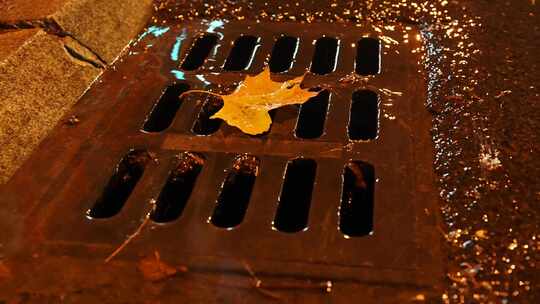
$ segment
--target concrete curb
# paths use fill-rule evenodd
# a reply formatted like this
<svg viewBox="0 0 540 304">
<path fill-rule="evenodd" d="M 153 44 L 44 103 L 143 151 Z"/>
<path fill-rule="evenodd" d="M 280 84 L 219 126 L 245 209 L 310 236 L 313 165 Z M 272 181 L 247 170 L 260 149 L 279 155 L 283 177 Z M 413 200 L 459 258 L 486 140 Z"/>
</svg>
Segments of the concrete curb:
<svg viewBox="0 0 540 304">
<path fill-rule="evenodd" d="M 0 3 L 0 28 L 5 30 L 0 32 L 0 184 L 5 183 L 39 143 L 109 64 L 113 63 L 123 50 L 148 21 L 152 10 L 152 0 L 95 0 L 43 1 L 9 0 Z"/>
</svg>

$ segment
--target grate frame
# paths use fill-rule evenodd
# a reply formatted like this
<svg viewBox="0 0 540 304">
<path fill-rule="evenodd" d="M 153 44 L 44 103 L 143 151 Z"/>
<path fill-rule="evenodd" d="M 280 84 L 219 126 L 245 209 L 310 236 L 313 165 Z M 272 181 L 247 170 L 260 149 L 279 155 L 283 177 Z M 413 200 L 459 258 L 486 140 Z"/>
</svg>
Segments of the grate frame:
<svg viewBox="0 0 540 304">
<path fill-rule="evenodd" d="M 432 145 L 429 135 L 430 117 L 424 106 L 426 86 L 423 74 L 418 71 L 418 55 L 410 52 L 421 45 L 418 41 L 398 45 L 382 54 L 381 73 L 351 85 L 337 81 L 355 70 L 356 49 L 351 45 L 363 36 L 377 37 L 377 31 L 368 26 L 352 28 L 337 24 L 319 24 L 314 31 L 312 25 L 239 23 L 226 24 L 217 46 L 199 69 L 183 72 L 184 80 L 177 80 L 170 70 L 178 70 L 191 45 L 208 27 L 199 21 L 172 28 L 168 34 L 144 44 L 140 43 L 131 47 L 129 56 L 123 58 L 86 93 L 68 116 L 76 115 L 82 122 L 76 126 L 59 125 L 7 186 L 9 204 L 20 207 L 26 218 L 26 237 L 46 243 L 51 252 L 87 255 L 90 247 L 94 252 L 107 253 L 135 230 L 150 208 L 149 200 L 158 196 L 167 179 L 177 154 L 186 151 L 203 154 L 206 160 L 192 194 L 180 218 L 170 224 L 152 223 L 151 230 L 139 237 L 123 255 L 130 259 L 149 246 L 158 249 L 163 255 L 200 269 L 241 271 L 244 259 L 259 273 L 423 285 L 435 285 L 442 272 L 442 262 L 436 225 L 438 205 L 432 165 Z M 324 86 L 336 89 L 330 95 L 324 133 L 317 139 L 301 139 L 293 135 L 299 108 L 291 106 L 277 110 L 271 131 L 263 137 L 250 137 L 225 124 L 214 134 L 205 136 L 192 134 L 191 128 L 202 105 L 200 97 L 190 96 L 181 105 L 171 125 L 164 132 L 144 133 L 139 130 L 167 85 L 183 81 L 195 89 L 217 90 L 230 89 L 247 74 L 256 74 L 263 70 L 275 41 L 283 35 L 301 38 L 291 70 L 273 75 L 274 80 L 282 80 L 301 75 L 310 67 L 314 46 L 312 42 L 323 36 L 339 38 L 340 46 L 335 71 L 324 75 L 307 75 L 305 83 L 308 87 Z M 376 174 L 374 235 L 347 239 L 338 230 L 338 210 L 340 202 L 341 175 L 346 164 L 357 159 L 374 165 Z M 307 230 L 291 234 L 272 230 L 281 184 L 274 181 L 282 177 L 288 161 L 301 156 L 316 160 L 317 169 Z M 244 221 L 233 230 L 220 229 L 208 223 L 220 186 L 235 155 L 249 153 L 260 158 L 260 167 Z M 129 149 L 146 149 L 154 154 L 160 163 L 148 163 L 139 183 L 118 215 L 108 219 L 90 220 L 84 216 L 108 181 L 113 169 Z M 381 87 L 404 93 L 393 97 L 392 111 L 398 117 L 394 120 L 379 118 L 379 136 L 373 141 L 354 141 L 347 138 L 348 117 L 352 93 L 365 89 L 379 92 L 379 107 L 389 99 L 380 93 Z M 258 35 L 260 43 L 251 64 L 245 71 L 222 71 L 223 66 L 235 40 L 239 35 Z M 183 34 L 187 36 L 179 48 L 182 57 L 176 61 L 170 57 L 171 48 Z M 30 185 L 34 190 L 27 193 L 17 193 Z M 409 37 L 415 37 L 419 32 L 411 27 Z"/>
</svg>

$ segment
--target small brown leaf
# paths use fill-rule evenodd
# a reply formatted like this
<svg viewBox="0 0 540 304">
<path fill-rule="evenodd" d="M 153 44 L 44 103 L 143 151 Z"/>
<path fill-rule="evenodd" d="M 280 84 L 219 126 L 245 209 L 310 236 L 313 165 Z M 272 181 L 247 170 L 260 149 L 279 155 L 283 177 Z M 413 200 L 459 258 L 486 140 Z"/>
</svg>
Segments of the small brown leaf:
<svg viewBox="0 0 540 304">
<path fill-rule="evenodd" d="M 188 268 L 184 267 L 175 268 L 161 261 L 160 257 L 159 252 L 155 251 L 153 256 L 149 256 L 144 258 L 139 261 L 138 266 L 139 271 L 143 274 L 144 278 L 152 282 L 157 282 L 168 278 L 174 276 L 179 272 L 186 272 Z"/>
</svg>

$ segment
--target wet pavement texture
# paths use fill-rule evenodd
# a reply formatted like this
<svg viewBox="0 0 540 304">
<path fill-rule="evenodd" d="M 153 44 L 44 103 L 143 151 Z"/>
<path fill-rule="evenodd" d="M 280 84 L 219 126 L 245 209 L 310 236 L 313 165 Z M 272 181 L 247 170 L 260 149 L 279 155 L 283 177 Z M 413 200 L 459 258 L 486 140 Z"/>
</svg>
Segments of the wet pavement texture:
<svg viewBox="0 0 540 304">
<path fill-rule="evenodd" d="M 157 10 L 153 20 L 153 34 L 192 20 L 217 21 L 222 26 L 235 21 L 282 21 L 308 23 L 327 22 L 369 25 L 381 36 L 386 50 L 390 52 L 413 39 L 402 29 L 408 26 L 419 28 L 425 46 L 414 50 L 426 71 L 427 91 L 426 105 L 433 118 L 431 134 L 434 142 L 434 166 L 439 184 L 443 225 L 432 228 L 440 232 L 447 261 L 441 289 L 424 289 L 404 284 L 391 285 L 381 282 L 372 286 L 359 285 L 348 282 L 334 285 L 332 303 L 361 297 L 368 303 L 442 302 L 449 303 L 535 303 L 540 301 L 538 264 L 540 245 L 540 205 L 540 163 L 538 156 L 540 117 L 538 61 L 538 5 L 534 0 L 492 3 L 488 1 L 367 1 L 360 3 L 341 1 L 322 4 L 318 1 L 280 4 L 229 1 L 217 2 L 191 2 L 167 1 L 155 5 Z M 274 294 L 263 295 L 246 288 L 236 293 L 225 286 L 237 281 L 229 277 L 198 277 L 199 285 L 190 280 L 190 275 L 157 285 L 146 285 L 129 277 L 122 286 L 114 286 L 114 279 L 135 271 L 132 263 L 120 260 L 105 266 L 94 260 L 82 265 L 69 257 L 40 259 L 39 248 L 29 248 L 28 256 L 0 261 L 0 279 L 9 278 L 8 285 L 18 288 L 20 301 L 44 299 L 51 302 L 61 299 L 89 301 L 95 297 L 110 302 L 131 302 L 127 297 L 133 290 L 144 297 L 141 301 L 171 300 L 178 292 L 178 286 L 190 287 L 189 298 L 202 300 L 209 291 L 208 285 L 222 286 L 213 298 L 214 302 L 277 301 Z M 59 267 L 63 263 L 67 265 L 58 282 L 69 282 L 65 288 L 55 287 L 46 292 L 27 292 L 23 290 L 42 290 L 47 280 L 42 274 Z M 286 302 L 325 301 L 320 291 L 306 291 L 303 287 L 293 292 Z M 83 282 L 91 269 L 99 269 L 92 284 Z M 381 119 L 393 120 L 399 112 L 386 109 Z M 364 82 L 364 78 L 352 76 L 350 82 Z M 400 93 L 388 88 L 388 99 Z M 25 284 L 35 270 L 40 274 Z M 86 254 L 70 252 L 73 257 Z"/>
</svg>

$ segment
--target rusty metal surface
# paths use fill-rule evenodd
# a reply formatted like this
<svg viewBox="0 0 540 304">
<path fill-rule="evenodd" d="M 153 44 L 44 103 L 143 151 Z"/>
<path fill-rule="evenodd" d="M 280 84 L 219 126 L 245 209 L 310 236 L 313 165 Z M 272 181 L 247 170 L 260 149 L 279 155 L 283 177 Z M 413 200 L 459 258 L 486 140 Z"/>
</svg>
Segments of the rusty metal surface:
<svg viewBox="0 0 540 304">
<path fill-rule="evenodd" d="M 352 44 L 365 34 L 376 37 L 377 33 L 363 27 L 351 28 L 336 24 L 320 24 L 307 27 L 284 23 L 279 24 L 231 23 L 227 27 L 217 49 L 199 70 L 183 71 L 185 80 L 178 80 L 170 71 L 178 69 L 179 62 L 170 59 L 171 47 L 183 33 L 187 36 L 179 52 L 184 57 L 196 36 L 206 28 L 196 22 L 171 29 L 169 34 L 154 39 L 153 46 L 139 44 L 83 96 L 71 113 L 81 120 L 76 126 L 59 125 L 11 182 L 3 190 L 8 208 L 20 215 L 25 227 L 5 229 L 22 231 L 22 238 L 44 246 L 50 254 L 82 256 L 106 256 L 137 228 L 151 207 L 150 201 L 157 197 L 175 163 L 175 156 L 184 151 L 197 152 L 204 156 L 205 162 L 186 207 L 179 219 L 167 224 L 151 223 L 151 228 L 120 254 L 119 259 L 134 259 L 140 251 L 150 247 L 158 249 L 164 257 L 180 260 L 191 268 L 215 271 L 242 271 L 242 261 L 247 261 L 257 272 L 269 275 L 355 281 L 371 283 L 381 282 L 422 286 L 436 286 L 443 271 L 437 228 L 437 198 L 432 165 L 432 146 L 429 135 L 430 117 L 424 106 L 426 85 L 417 63 L 418 57 L 410 51 L 420 46 L 416 40 L 397 46 L 398 52 L 383 52 L 382 57 L 382 72 L 370 79 L 368 87 L 363 82 L 349 83 L 339 80 L 353 72 L 356 51 Z M 247 74 L 259 73 L 267 61 L 274 42 L 283 33 L 300 39 L 300 46 L 292 70 L 272 77 L 281 80 L 302 74 L 310 64 L 314 47 L 312 41 L 326 35 L 341 40 L 336 71 L 323 76 L 308 74 L 304 86 L 328 88 L 331 92 L 324 134 L 318 139 L 301 139 L 293 136 L 299 108 L 289 107 L 277 109 L 271 132 L 258 137 L 249 136 L 223 123 L 217 132 L 209 136 L 194 135 L 191 129 L 205 99 L 198 95 L 186 96 L 169 129 L 158 133 L 141 132 L 141 127 L 165 88 L 174 82 L 186 82 L 192 89 L 229 90 Z M 365 161 L 374 166 L 377 180 L 375 188 L 374 233 L 368 236 L 347 238 L 337 229 L 343 168 L 351 160 Z M 272 229 L 286 162 L 297 157 L 306 157 L 316 160 L 317 169 L 308 222 L 308 230 L 296 233 L 284 233 Z M 235 156 L 244 152 L 259 157 L 260 165 L 245 218 L 239 226 L 230 230 L 218 228 L 208 222 L 221 186 Z M 106 219 L 88 219 L 85 214 L 101 194 L 119 161 L 131 149 L 147 149 L 159 161 L 149 162 L 139 182 L 118 215 Z M 392 102 L 395 119 L 379 119 L 379 133 L 377 139 L 370 141 L 350 141 L 346 135 L 352 93 L 365 88 L 379 93 L 379 103 Z M 248 33 L 260 37 L 261 44 L 249 69 L 244 72 L 228 72 L 220 70 L 235 40 L 239 35 Z M 389 98 L 381 90 L 391 84 L 402 93 Z M 6 240 L 12 250 L 20 247 L 20 238 Z M 206 87 L 200 76 L 211 84 Z M 416 35 L 416 30 L 410 29 L 410 36 Z"/>
</svg>

